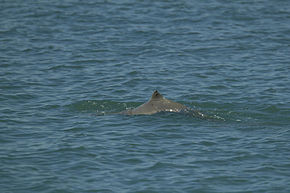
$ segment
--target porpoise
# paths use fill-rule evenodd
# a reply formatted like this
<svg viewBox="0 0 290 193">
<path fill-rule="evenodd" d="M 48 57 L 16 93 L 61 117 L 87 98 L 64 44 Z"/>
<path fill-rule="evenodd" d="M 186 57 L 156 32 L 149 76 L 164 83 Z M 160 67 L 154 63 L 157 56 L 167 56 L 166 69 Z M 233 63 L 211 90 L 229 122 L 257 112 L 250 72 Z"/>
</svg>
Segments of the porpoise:
<svg viewBox="0 0 290 193">
<path fill-rule="evenodd" d="M 126 110 L 121 112 L 121 114 L 134 115 L 149 115 L 160 112 L 179 112 L 188 110 L 189 108 L 182 104 L 169 100 L 164 97 L 156 90 L 155 90 L 152 95 L 149 101 L 135 108 Z"/>
</svg>

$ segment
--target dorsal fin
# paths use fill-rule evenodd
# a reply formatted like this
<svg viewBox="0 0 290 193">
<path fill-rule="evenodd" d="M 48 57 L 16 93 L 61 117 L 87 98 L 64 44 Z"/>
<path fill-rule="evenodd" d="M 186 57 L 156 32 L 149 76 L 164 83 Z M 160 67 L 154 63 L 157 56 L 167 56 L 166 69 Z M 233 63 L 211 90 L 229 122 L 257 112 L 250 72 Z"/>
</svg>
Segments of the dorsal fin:
<svg viewBox="0 0 290 193">
<path fill-rule="evenodd" d="M 163 96 L 156 90 L 155 90 L 152 95 L 151 100 L 158 100 L 163 98 Z"/>
</svg>

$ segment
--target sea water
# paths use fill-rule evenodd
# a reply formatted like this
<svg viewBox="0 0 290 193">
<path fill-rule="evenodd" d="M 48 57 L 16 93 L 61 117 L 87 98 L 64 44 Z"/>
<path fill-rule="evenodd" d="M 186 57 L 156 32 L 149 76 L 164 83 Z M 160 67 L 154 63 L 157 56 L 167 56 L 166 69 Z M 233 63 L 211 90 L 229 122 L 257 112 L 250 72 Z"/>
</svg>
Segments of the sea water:
<svg viewBox="0 0 290 193">
<path fill-rule="evenodd" d="M 57 193 L 62 192 L 248 192 L 290 192 L 290 78 L 290 1 L 264 1 L 258 0 L 154 1 L 125 0 L 115 1 L 70 0 L 58 1 L 9 1 L 1 0 L 0 5 L 0 193 L 37 192 Z M 114 114 L 128 108 L 133 108 L 149 100 L 155 88 L 167 98 L 185 105 L 211 117 L 206 119 L 182 113 L 160 113 L 152 115 L 130 116 Z"/>
</svg>

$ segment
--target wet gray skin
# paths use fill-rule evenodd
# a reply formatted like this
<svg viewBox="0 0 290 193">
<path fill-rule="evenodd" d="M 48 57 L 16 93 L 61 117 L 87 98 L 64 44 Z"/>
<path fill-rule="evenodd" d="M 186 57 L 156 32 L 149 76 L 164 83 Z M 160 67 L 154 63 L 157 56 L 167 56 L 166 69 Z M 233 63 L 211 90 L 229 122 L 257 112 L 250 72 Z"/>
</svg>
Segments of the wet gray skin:
<svg viewBox="0 0 290 193">
<path fill-rule="evenodd" d="M 122 114 L 133 115 L 149 115 L 160 112 L 178 112 L 189 109 L 186 106 L 179 103 L 177 103 L 167 99 L 164 97 L 156 90 L 152 95 L 151 99 L 147 102 L 133 109 L 131 109 L 121 112 Z"/>
</svg>

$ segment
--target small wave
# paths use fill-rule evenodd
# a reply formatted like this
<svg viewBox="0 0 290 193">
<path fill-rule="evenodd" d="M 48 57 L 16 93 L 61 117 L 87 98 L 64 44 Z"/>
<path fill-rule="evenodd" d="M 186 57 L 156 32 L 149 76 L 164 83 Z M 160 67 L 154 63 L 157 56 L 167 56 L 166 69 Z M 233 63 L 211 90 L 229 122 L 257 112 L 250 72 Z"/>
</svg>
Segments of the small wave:
<svg viewBox="0 0 290 193">
<path fill-rule="evenodd" d="M 83 100 L 85 101 L 80 101 L 66 106 L 71 111 L 82 113 L 89 113 L 94 114 L 99 116 L 104 115 L 119 113 L 125 110 L 131 109 L 136 107 L 142 104 L 143 103 L 137 102 L 117 102 L 110 100 Z M 195 108 L 188 108 L 188 109 L 180 111 L 181 112 L 159 112 L 163 114 L 168 114 L 177 113 L 202 119 L 211 120 L 215 120 L 224 121 L 226 120 L 220 112 L 212 111 L 206 110 L 208 111 L 195 110 Z"/>
<path fill-rule="evenodd" d="M 80 101 L 69 105 L 66 107 L 72 111 L 83 113 L 93 113 L 99 115 L 104 115 L 108 114 L 117 113 L 129 108 L 132 107 L 138 106 L 139 102 L 138 104 L 134 103 L 129 103 L 117 102 L 109 100 L 87 100 L 83 101 Z"/>
<path fill-rule="evenodd" d="M 271 122 L 279 122 L 279 117 L 273 117 L 272 114 L 278 114 L 285 117 L 285 111 L 287 115 L 288 110 L 282 107 L 275 105 L 266 105 L 263 107 L 251 106 L 248 107 L 243 104 L 222 104 L 210 103 L 195 103 L 185 104 L 190 107 L 185 110 L 177 113 L 183 115 L 188 116 L 203 120 L 235 122 L 240 123 L 254 123 L 258 122 L 266 117 L 270 125 L 274 123 Z M 122 112 L 122 111 L 134 108 L 142 104 L 141 102 L 118 102 L 111 100 L 83 100 L 66 106 L 69 111 L 80 113 L 86 113 L 93 114 L 99 116 L 114 114 Z M 171 115 L 177 112 L 160 112 L 163 114 Z"/>
</svg>

